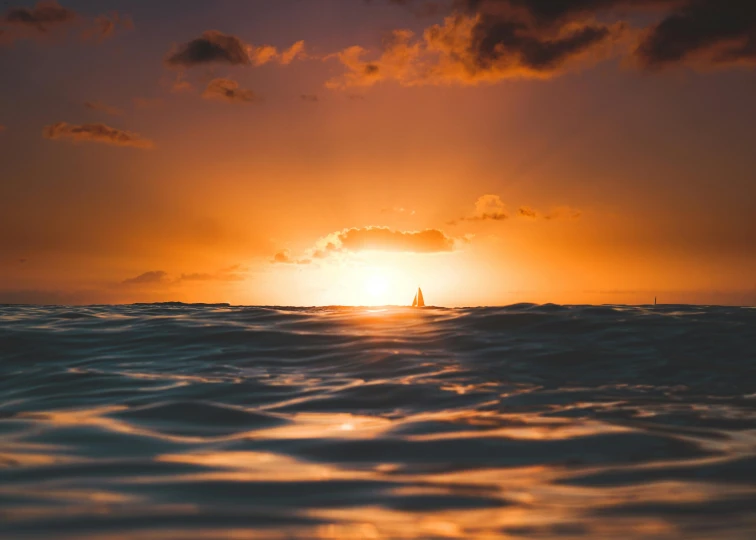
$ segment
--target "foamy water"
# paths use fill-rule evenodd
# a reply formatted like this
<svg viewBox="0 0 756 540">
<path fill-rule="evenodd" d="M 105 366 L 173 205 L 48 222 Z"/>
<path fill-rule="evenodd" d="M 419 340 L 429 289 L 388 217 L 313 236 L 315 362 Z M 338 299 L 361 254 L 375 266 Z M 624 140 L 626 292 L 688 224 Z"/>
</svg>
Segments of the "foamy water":
<svg viewBox="0 0 756 540">
<path fill-rule="evenodd" d="M 715 307 L 574 307 L 522 305 L 476 309 L 258 308 L 162 304 L 112 307 L 0 307 L 0 538 L 141 539 L 242 538 L 619 538 L 756 539 L 756 309 Z"/>
</svg>

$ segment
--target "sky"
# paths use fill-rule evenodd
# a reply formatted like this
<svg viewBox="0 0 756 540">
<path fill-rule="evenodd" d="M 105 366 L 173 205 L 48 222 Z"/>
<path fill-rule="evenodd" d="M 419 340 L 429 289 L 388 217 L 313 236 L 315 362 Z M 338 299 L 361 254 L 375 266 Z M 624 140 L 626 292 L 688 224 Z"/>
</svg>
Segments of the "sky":
<svg viewBox="0 0 756 540">
<path fill-rule="evenodd" d="M 186 0 L 181 2 L 65 0 L 39 3 L 10 0 L 0 6 L 0 303 L 77 304 L 174 301 L 263 305 L 408 305 L 420 285 L 428 304 L 448 306 L 502 305 L 523 302 L 646 304 L 651 302 L 756 305 L 756 2 L 747 0 Z"/>
</svg>

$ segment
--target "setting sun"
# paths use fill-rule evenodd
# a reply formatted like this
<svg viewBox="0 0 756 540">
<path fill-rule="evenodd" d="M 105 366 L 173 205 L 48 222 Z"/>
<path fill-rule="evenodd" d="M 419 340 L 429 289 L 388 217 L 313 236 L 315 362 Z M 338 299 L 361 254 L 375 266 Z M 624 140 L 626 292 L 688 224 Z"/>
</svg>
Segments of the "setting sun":
<svg viewBox="0 0 756 540">
<path fill-rule="evenodd" d="M 381 301 L 385 299 L 389 288 L 389 283 L 387 277 L 383 274 L 377 271 L 375 271 L 367 275 L 365 282 L 365 288 L 370 297 L 377 301 Z"/>
</svg>

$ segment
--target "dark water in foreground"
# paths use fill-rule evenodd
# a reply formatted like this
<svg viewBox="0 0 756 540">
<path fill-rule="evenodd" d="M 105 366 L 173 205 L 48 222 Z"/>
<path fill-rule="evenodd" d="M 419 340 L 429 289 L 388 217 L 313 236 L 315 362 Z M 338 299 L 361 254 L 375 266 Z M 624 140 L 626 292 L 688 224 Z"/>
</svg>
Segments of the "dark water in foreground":
<svg viewBox="0 0 756 540">
<path fill-rule="evenodd" d="M 475 309 L 344 308 L 282 309 L 184 305 L 145 305 L 85 308 L 0 306 L 0 538 L 178 538 L 619 538 L 756 539 L 756 309 L 676 306 L 654 308 L 533 306 Z"/>
</svg>

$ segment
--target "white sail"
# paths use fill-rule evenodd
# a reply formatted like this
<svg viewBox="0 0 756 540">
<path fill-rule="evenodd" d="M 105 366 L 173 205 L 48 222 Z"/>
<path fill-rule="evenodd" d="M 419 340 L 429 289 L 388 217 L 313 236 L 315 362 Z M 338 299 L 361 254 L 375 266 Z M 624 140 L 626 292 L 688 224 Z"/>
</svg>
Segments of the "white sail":
<svg viewBox="0 0 756 540">
<path fill-rule="evenodd" d="M 417 306 L 418 307 L 423 307 L 426 305 L 425 304 L 422 291 L 419 287 L 418 292 L 416 296 Z"/>
<path fill-rule="evenodd" d="M 416 307 L 418 302 L 418 298 L 417 294 L 416 294 L 413 301 L 412 306 L 412 307 Z"/>
</svg>

